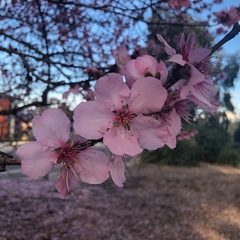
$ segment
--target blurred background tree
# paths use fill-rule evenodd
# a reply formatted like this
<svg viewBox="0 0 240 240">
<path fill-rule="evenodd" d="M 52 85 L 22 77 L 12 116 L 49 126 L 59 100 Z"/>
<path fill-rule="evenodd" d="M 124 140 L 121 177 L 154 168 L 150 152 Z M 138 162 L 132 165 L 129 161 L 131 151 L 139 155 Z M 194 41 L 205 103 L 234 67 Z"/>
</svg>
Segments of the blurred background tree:
<svg viewBox="0 0 240 240">
<path fill-rule="evenodd" d="M 208 1 L 174 1 L 168 0 L 154 1 L 150 0 L 129 2 L 124 0 L 85 1 L 79 0 L 74 1 L 66 0 L 29 0 L 24 2 L 19 0 L 6 1 L 1 1 L 0 8 L 0 38 L 1 42 L 0 51 L 0 98 L 9 98 L 11 103 L 8 109 L 0 109 L 0 116 L 7 116 L 8 128 L 15 128 L 6 140 L 20 140 L 24 134 L 26 140 L 31 134 L 31 120 L 34 115 L 39 113 L 48 107 L 61 107 L 70 117 L 74 99 L 67 101 L 62 99 L 62 94 L 70 88 L 75 88 L 80 92 L 75 101 L 75 105 L 84 98 L 95 81 L 104 74 L 118 71 L 113 55 L 114 51 L 122 45 L 126 46 L 132 59 L 144 54 L 150 54 L 158 59 L 166 60 L 167 56 L 164 51 L 163 45 L 157 41 L 156 34 L 160 33 L 171 46 L 179 50 L 179 44 L 182 33 L 193 34 L 200 46 L 212 48 L 216 37 L 229 30 L 229 18 L 220 18 L 219 15 L 213 13 L 213 7 L 221 2 L 216 0 Z M 214 162 L 220 150 L 229 139 L 226 124 L 226 114 L 222 120 L 225 111 L 234 111 L 229 89 L 233 87 L 239 70 L 239 61 L 237 56 L 223 56 L 219 55 L 212 69 L 213 78 L 220 89 L 218 96 L 222 113 L 213 116 L 209 116 L 195 109 L 192 118 L 197 121 L 191 126 L 185 126 L 185 130 L 195 128 L 199 131 L 194 139 L 179 141 L 175 152 L 166 148 L 161 149 L 159 153 L 152 153 L 148 161 L 163 161 L 176 164 L 194 164 L 200 160 Z M 210 31 L 214 23 L 217 33 Z M 11 125 L 9 119 L 14 119 L 15 123 Z M 175 156 L 182 156 L 182 160 L 176 159 Z M 149 160 L 156 154 L 156 160 Z M 219 59 L 223 59 L 220 65 Z M 201 142 L 201 150 L 198 148 Z M 217 144 L 213 141 L 219 140 Z"/>
</svg>

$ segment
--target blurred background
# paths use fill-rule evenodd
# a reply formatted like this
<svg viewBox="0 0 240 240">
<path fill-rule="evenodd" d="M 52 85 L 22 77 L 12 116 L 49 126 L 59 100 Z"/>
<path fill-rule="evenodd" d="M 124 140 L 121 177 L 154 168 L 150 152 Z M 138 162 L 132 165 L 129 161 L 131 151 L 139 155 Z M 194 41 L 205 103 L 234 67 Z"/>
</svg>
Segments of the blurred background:
<svg viewBox="0 0 240 240">
<path fill-rule="evenodd" d="M 164 147 L 155 151 L 146 151 L 126 164 L 126 173 L 127 179 L 123 188 L 117 188 L 110 179 L 99 186 L 88 185 L 83 183 L 63 200 L 58 198 L 54 185 L 58 168 L 43 179 L 33 180 L 23 176 L 19 166 L 7 166 L 7 171 L 0 173 L 0 240 L 51 239 L 90 240 L 188 240 L 240 240 L 240 193 L 239 189 L 240 173 L 240 94 L 239 74 L 240 34 L 214 53 L 212 59 L 211 76 L 220 89 L 215 99 L 219 104 L 219 109 L 214 115 L 195 108 L 191 111 L 191 124 L 184 122 L 183 129 L 178 138 L 177 146 L 174 150 Z M 136 0 L 132 1 L 118 0 L 26 0 L 0 0 L 0 151 L 14 155 L 16 147 L 25 142 L 33 139 L 31 130 L 33 117 L 48 108 L 55 107 L 61 108 L 71 120 L 74 107 L 82 101 L 90 100 L 93 95 L 93 86 L 97 79 L 106 74 L 120 71 L 117 59 L 121 58 L 121 51 L 127 51 L 130 60 L 145 54 L 149 54 L 163 61 L 168 59 L 162 44 L 156 39 L 156 34 L 161 34 L 169 44 L 178 51 L 182 33 L 194 35 L 200 46 L 211 48 L 230 31 L 234 23 L 239 22 L 240 16 L 240 0 L 181 0 Z"/>
<path fill-rule="evenodd" d="M 234 22 L 239 21 L 239 1 L 171 1 L 136 1 L 132 2 L 120 1 L 67 1 L 43 0 L 22 2 L 17 0 L 1 1 L 0 17 L 0 129 L 1 151 L 11 152 L 9 145 L 15 146 L 32 139 L 31 128 L 31 121 L 34 115 L 39 114 L 45 109 L 51 107 L 59 107 L 71 118 L 73 109 L 79 102 L 91 99 L 91 95 L 94 83 L 98 78 L 110 72 L 119 72 L 116 60 L 116 54 L 119 49 L 123 48 L 127 49 L 129 56 L 133 59 L 144 54 L 148 54 L 165 61 L 167 57 L 162 46 L 155 37 L 157 33 L 161 34 L 171 46 L 179 50 L 179 44 L 182 32 L 193 34 L 200 46 L 211 48 L 215 44 L 230 30 Z M 198 109 L 192 109 L 192 124 L 185 123 L 183 131 L 178 138 L 179 142 L 175 151 L 164 148 L 154 152 L 144 152 L 143 161 L 159 162 L 166 164 L 194 165 L 202 161 L 213 163 L 224 163 L 238 166 L 239 160 L 240 127 L 239 122 L 239 67 L 240 37 L 238 35 L 214 54 L 211 72 L 214 81 L 219 87 L 219 92 L 215 99 L 219 104 L 219 111 L 215 114 L 208 114 Z"/>
</svg>

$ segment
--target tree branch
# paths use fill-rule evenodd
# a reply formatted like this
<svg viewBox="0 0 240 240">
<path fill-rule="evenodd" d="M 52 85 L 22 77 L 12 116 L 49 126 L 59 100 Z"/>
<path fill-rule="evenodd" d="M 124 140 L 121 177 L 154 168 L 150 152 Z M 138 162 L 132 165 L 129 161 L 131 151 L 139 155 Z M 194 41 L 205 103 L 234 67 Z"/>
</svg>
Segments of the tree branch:
<svg viewBox="0 0 240 240">
<path fill-rule="evenodd" d="M 21 165 L 21 160 L 19 159 L 14 159 L 13 156 L 10 155 L 0 151 L 0 172 L 2 172 L 6 171 L 6 166 L 9 165 Z"/>
<path fill-rule="evenodd" d="M 240 25 L 237 23 L 236 22 L 233 26 L 232 30 L 222 39 L 215 45 L 211 48 L 211 53 L 208 55 L 211 55 L 222 46 L 226 43 L 232 39 L 237 35 L 239 34 L 240 30 Z"/>
<path fill-rule="evenodd" d="M 21 165 L 21 160 L 19 159 L 14 159 L 12 155 L 7 154 L 1 151 L 0 152 L 0 172 L 5 172 L 6 170 L 6 166 L 9 165 Z M 80 143 L 76 142 L 75 145 L 77 145 L 82 150 L 83 150 L 87 148 L 95 145 L 95 144 L 103 141 L 102 137 L 101 139 L 95 140 L 88 140 L 84 142 Z"/>
</svg>

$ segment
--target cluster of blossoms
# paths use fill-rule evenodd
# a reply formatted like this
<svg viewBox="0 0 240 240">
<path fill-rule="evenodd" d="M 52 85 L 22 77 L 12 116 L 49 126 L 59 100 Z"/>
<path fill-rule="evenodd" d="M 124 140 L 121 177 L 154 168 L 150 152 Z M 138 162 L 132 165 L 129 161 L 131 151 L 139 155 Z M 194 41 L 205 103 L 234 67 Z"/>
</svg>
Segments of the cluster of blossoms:
<svg viewBox="0 0 240 240">
<path fill-rule="evenodd" d="M 186 8 L 190 7 L 191 3 L 190 4 L 190 0 L 177 0 L 179 1 L 173 0 L 168 0 L 168 4 L 170 8 L 176 10 L 180 10 L 182 8 Z"/>
<path fill-rule="evenodd" d="M 225 9 L 221 11 L 214 13 L 214 14 L 216 18 L 214 21 L 223 25 L 224 26 L 230 27 L 235 23 L 239 22 L 240 20 L 240 5 L 236 6 L 232 6 L 229 10 Z M 227 28 L 222 27 L 218 27 L 217 29 L 217 33 L 220 34 L 225 33 L 227 32 Z"/>
<path fill-rule="evenodd" d="M 233 6 L 228 10 L 224 10 L 215 13 L 217 23 L 221 23 L 226 26 L 230 27 L 235 23 L 237 23 L 240 19 L 240 5 L 237 7 Z"/>
<path fill-rule="evenodd" d="M 163 61 L 158 62 L 151 55 L 144 55 L 131 60 L 126 50 L 121 48 L 116 56 L 116 63 L 121 73 L 111 73 L 98 79 L 94 87 L 90 101 L 80 103 L 75 109 L 73 115 L 73 127 L 76 133 L 70 139 L 70 121 L 60 109 L 49 109 L 44 111 L 41 116 L 36 116 L 33 120 L 33 134 L 37 140 L 18 147 L 17 154 L 21 159 L 23 173 L 33 178 L 37 178 L 46 175 L 56 166 L 60 166 L 60 175 L 55 184 L 61 198 L 69 192 L 71 187 L 81 181 L 93 184 L 99 184 L 106 180 L 110 175 L 117 186 L 122 187 L 125 180 L 124 171 L 124 162 L 127 156 L 133 157 L 141 153 L 143 149 L 154 150 L 166 145 L 173 149 L 176 145 L 177 137 L 180 133 L 182 128 L 182 120 L 189 121 L 189 111 L 193 106 L 197 106 L 206 111 L 213 113 L 218 108 L 214 97 L 219 89 L 214 84 L 209 74 L 210 66 L 210 50 L 196 46 L 193 37 L 185 38 L 183 34 L 180 44 L 180 53 L 176 53 L 176 50 L 170 47 L 161 35 L 157 35 L 159 41 L 164 44 L 166 52 L 169 56 L 168 63 L 172 64 L 171 74 Z M 110 152 L 109 156 L 92 146 L 96 142 L 102 142 Z M 77 136 L 86 139 L 83 141 L 78 141 Z M 77 87 L 71 92 L 77 92 Z"/>
</svg>

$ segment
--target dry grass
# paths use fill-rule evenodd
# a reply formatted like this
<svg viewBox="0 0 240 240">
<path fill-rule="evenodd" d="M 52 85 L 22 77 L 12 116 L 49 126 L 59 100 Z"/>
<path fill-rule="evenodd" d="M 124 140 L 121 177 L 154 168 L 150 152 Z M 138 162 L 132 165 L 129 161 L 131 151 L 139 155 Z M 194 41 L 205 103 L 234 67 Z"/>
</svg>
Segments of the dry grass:
<svg viewBox="0 0 240 240">
<path fill-rule="evenodd" d="M 116 187 L 109 181 L 99 186 L 84 185 L 80 188 L 75 189 L 65 200 L 58 199 L 52 181 L 0 180 L 1 187 L 0 196 L 1 205 L 0 210 L 0 221 L 1 227 L 0 240 L 31 239 L 29 240 L 47 239 L 56 240 L 60 239 L 69 240 L 174 240 L 240 240 L 240 170 L 229 167 L 211 166 L 207 165 L 189 168 L 183 167 L 172 167 L 151 165 L 132 166 L 127 175 L 132 174 L 128 177 L 124 188 L 120 189 Z"/>
</svg>

